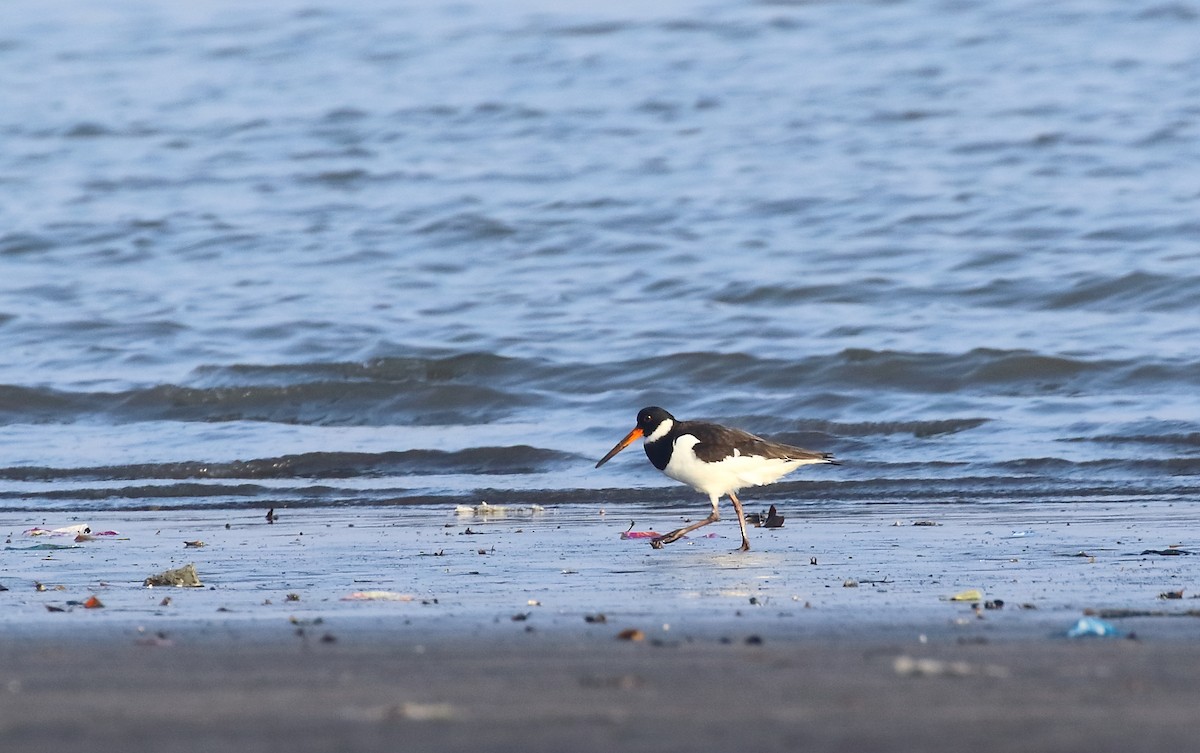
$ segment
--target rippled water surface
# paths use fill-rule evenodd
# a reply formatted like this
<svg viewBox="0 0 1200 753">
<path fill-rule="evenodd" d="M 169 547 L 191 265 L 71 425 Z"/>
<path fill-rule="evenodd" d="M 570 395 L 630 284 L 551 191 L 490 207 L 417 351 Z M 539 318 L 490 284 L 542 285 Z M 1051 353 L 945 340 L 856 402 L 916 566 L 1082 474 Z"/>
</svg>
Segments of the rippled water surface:
<svg viewBox="0 0 1200 753">
<path fill-rule="evenodd" d="M 0 509 L 58 510 L 478 501 L 704 504 L 699 495 L 670 483 L 633 451 L 597 471 L 592 463 L 630 428 L 637 408 L 658 403 L 682 417 L 708 417 L 841 456 L 844 466 L 815 468 L 746 499 L 790 503 L 1193 500 L 1200 491 L 1200 7 L 1194 3 L 864 2 L 477 3 L 35 3 L 19 0 L 0 11 Z"/>
</svg>

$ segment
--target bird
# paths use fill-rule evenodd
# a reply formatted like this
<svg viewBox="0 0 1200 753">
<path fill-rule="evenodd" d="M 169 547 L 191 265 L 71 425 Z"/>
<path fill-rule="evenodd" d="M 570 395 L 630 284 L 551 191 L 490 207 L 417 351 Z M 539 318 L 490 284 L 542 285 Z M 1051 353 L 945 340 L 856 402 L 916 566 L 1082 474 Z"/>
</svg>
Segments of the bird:
<svg viewBox="0 0 1200 753">
<path fill-rule="evenodd" d="M 831 453 L 813 451 L 767 440 L 742 430 L 702 421 L 680 421 L 663 408 L 652 406 L 638 411 L 635 427 L 603 457 L 595 464 L 597 469 L 639 438 L 644 440 L 644 450 L 651 463 L 667 476 L 688 485 L 710 498 L 712 513 L 705 519 L 651 539 L 651 546 L 659 550 L 690 532 L 719 520 L 718 501 L 723 496 L 729 497 L 737 514 L 742 537 L 741 552 L 750 550 L 743 507 L 736 493 L 744 487 L 770 484 L 806 464 L 838 463 Z"/>
</svg>

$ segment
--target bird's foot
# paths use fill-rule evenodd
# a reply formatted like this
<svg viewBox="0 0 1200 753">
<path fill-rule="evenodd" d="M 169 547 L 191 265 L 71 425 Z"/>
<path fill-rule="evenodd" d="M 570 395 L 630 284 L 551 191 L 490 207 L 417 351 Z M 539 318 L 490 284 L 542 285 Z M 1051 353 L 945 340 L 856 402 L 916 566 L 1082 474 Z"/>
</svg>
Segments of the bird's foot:
<svg viewBox="0 0 1200 753">
<path fill-rule="evenodd" d="M 742 545 L 737 551 L 745 552 L 750 550 L 750 546 L 747 539 L 743 539 Z"/>
<path fill-rule="evenodd" d="M 665 544 L 672 543 L 682 537 L 683 533 L 680 529 L 649 540 L 653 549 L 662 549 Z"/>
</svg>

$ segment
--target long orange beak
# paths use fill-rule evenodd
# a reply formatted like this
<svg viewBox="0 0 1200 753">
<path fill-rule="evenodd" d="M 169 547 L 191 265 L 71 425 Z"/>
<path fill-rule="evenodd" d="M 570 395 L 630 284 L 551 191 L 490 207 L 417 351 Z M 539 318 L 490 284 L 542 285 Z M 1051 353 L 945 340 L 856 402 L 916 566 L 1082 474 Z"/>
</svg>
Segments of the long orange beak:
<svg viewBox="0 0 1200 753">
<path fill-rule="evenodd" d="M 615 446 L 594 466 L 598 468 L 622 450 L 638 439 L 644 436 L 642 429 L 636 426 L 630 433 Z"/>
</svg>

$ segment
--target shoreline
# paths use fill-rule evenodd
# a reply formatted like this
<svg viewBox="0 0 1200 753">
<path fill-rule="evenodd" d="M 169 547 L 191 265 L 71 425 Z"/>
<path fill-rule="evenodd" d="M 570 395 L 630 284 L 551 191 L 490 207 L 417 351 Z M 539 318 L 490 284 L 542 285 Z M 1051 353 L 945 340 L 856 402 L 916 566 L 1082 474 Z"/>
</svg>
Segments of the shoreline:
<svg viewBox="0 0 1200 753">
<path fill-rule="evenodd" d="M 0 660 L 0 730 L 11 753 L 57 750 L 190 751 L 221 749 L 306 751 L 423 749 L 464 751 L 759 750 L 1138 750 L 1194 743 L 1190 719 L 1200 701 L 1200 617 L 1141 617 L 1110 620 L 1138 639 L 1064 637 L 1088 608 L 1186 613 L 1193 608 L 1200 557 L 1139 554 L 1187 542 L 1188 516 L 1175 506 L 1104 504 L 1079 505 L 854 507 L 790 511 L 784 528 L 751 530 L 752 552 L 735 554 L 736 523 L 716 524 L 717 538 L 693 538 L 654 552 L 644 541 L 620 539 L 632 516 L 641 528 L 667 528 L 680 511 L 627 506 L 620 517 L 575 508 L 458 513 L 444 508 L 280 510 L 276 524 L 240 511 L 149 512 L 37 525 L 87 523 L 119 533 L 62 549 L 29 549 L 57 539 L 24 536 L 27 520 L 0 516 L 6 543 Z M 143 587 L 144 577 L 194 562 L 204 588 Z M 981 589 L 979 603 L 950 601 L 952 594 Z M 387 600 L 344 600 L 364 591 L 392 594 Z M 641 641 L 616 638 L 625 630 L 640 631 Z M 1159 599 L 1176 588 L 1183 599 Z M 92 595 L 103 608 L 81 606 Z"/>
<path fill-rule="evenodd" d="M 366 508 L 280 509 L 274 525 L 255 512 L 220 510 L 163 511 L 49 518 L 45 521 L 0 515 L 0 532 L 6 533 L 0 626 L 10 634 L 62 624 L 175 624 L 362 616 L 448 632 L 475 632 L 522 614 L 535 629 L 583 630 L 585 616 L 604 614 L 611 624 L 654 631 L 713 633 L 732 625 L 776 635 L 822 636 L 847 632 L 870 637 L 884 629 L 913 637 L 922 632 L 1033 638 L 1060 635 L 1088 610 L 1183 613 L 1199 609 L 1200 558 L 1189 513 L 1172 504 L 1091 503 L 1074 505 L 846 506 L 837 509 L 792 507 L 782 529 L 751 528 L 752 551 L 734 552 L 737 523 L 721 521 L 708 536 L 684 539 L 656 552 L 643 540 L 621 539 L 632 517 L 639 530 L 666 529 L 687 519 L 680 511 L 626 505 L 619 516 L 582 508 Z M 203 588 L 145 588 L 145 578 L 192 563 Z M 26 535 L 32 527 L 51 528 L 86 525 L 94 534 L 77 543 L 72 535 Z M 1167 618 L 1134 618 L 1142 635 L 1176 632 Z M 352 601 L 352 595 L 379 592 L 392 601 Z M 105 608 L 82 611 L 80 605 L 94 595 Z M 956 603 L 952 597 L 972 592 L 977 600 Z"/>
</svg>

